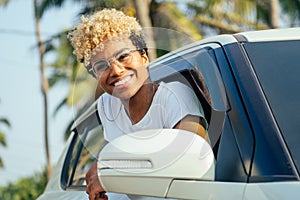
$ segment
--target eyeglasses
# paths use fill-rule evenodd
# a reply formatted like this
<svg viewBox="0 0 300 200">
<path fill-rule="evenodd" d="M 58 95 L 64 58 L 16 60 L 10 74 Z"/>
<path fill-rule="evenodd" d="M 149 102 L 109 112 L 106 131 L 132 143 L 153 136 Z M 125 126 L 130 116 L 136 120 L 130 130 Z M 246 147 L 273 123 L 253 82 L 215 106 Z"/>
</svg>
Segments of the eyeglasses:
<svg viewBox="0 0 300 200">
<path fill-rule="evenodd" d="M 131 64 L 133 56 L 132 53 L 139 50 L 136 49 L 132 50 L 128 49 L 124 49 L 120 51 L 119 51 L 116 53 L 110 58 L 106 60 L 107 59 L 102 59 L 98 60 L 94 63 L 93 64 L 88 66 L 87 68 L 88 72 L 94 76 L 94 77 L 99 78 L 102 73 L 108 68 L 111 67 L 111 63 L 117 64 L 119 66 L 125 66 Z"/>
</svg>

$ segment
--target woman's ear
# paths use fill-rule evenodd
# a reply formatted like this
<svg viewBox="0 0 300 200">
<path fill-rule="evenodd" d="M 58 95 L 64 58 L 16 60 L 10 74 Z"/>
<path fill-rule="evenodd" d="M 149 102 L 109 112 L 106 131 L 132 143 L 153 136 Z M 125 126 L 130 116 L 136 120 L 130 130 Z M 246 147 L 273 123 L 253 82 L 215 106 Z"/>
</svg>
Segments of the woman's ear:
<svg viewBox="0 0 300 200">
<path fill-rule="evenodd" d="M 145 50 L 142 51 L 144 51 L 141 55 L 142 59 L 143 59 L 143 63 L 148 65 L 149 63 L 149 58 L 145 51 Z"/>
</svg>

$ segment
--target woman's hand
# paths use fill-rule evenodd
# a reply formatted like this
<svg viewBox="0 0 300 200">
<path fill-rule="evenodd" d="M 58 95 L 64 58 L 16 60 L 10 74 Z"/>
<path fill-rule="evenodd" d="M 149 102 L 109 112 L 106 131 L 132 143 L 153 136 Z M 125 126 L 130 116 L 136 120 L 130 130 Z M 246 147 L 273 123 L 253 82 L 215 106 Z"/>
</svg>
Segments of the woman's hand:
<svg viewBox="0 0 300 200">
<path fill-rule="evenodd" d="M 87 183 L 86 192 L 89 196 L 89 200 L 107 200 L 108 198 L 106 195 L 104 190 L 100 182 L 99 181 L 97 173 L 97 161 L 94 161 L 94 162 L 91 167 L 87 173 L 85 177 Z"/>
</svg>

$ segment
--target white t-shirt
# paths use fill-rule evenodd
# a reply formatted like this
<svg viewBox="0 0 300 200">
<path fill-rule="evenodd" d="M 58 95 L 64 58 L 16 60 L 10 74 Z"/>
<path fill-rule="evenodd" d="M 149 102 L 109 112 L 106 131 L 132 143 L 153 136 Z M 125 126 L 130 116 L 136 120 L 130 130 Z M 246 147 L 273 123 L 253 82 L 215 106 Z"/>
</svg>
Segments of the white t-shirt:
<svg viewBox="0 0 300 200">
<path fill-rule="evenodd" d="M 179 82 L 173 82 L 167 83 L 161 82 L 153 98 L 151 106 L 144 117 L 137 123 L 133 125 L 123 105 L 119 99 L 106 93 L 101 96 L 98 101 L 98 109 L 101 121 L 104 128 L 104 137 L 108 142 L 124 134 L 142 130 L 151 129 L 172 128 L 182 119 L 188 115 L 200 116 L 205 127 L 207 127 L 204 115 L 203 109 L 192 89 L 187 86 Z"/>
</svg>

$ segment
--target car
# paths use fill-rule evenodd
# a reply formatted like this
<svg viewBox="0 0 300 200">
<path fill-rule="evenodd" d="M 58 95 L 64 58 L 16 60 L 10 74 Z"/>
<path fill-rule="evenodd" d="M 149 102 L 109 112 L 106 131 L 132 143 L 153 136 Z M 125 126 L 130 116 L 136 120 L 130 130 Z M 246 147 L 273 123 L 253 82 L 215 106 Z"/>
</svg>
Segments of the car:
<svg viewBox="0 0 300 200">
<path fill-rule="evenodd" d="M 151 197 L 179 199 L 241 199 L 297 199 L 300 195 L 299 173 L 300 169 L 300 116 L 300 28 L 288 28 L 246 32 L 216 36 L 192 43 L 169 53 L 151 62 L 149 69 L 152 80 L 158 82 L 180 81 L 192 88 L 202 105 L 208 124 L 209 143 L 191 132 L 168 129 L 143 131 L 120 137 L 109 143 L 103 139 L 103 128 L 99 119 L 97 103 L 92 104 L 90 108 L 75 121 L 71 135 L 44 192 L 37 200 L 60 199 L 87 199 L 85 178 L 85 174 L 94 160 L 98 158 L 98 176 L 107 192 L 126 194 L 133 199 L 143 197 Z"/>
</svg>

